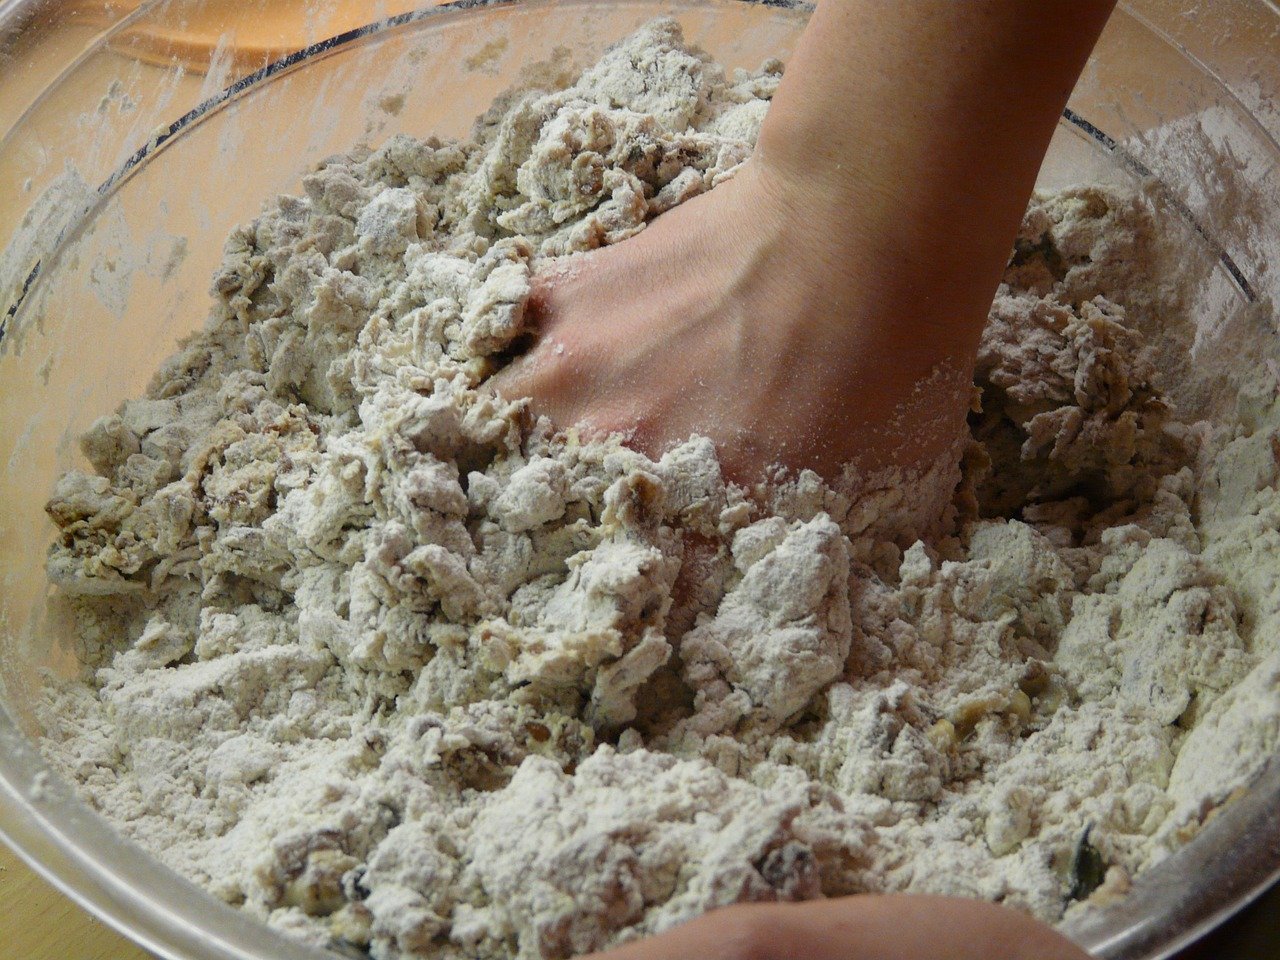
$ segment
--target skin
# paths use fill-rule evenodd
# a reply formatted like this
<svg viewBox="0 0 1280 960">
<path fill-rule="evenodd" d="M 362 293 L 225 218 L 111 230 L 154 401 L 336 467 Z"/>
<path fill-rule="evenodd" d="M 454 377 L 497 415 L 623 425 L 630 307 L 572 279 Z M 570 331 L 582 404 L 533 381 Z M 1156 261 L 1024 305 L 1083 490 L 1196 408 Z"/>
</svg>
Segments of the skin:
<svg viewBox="0 0 1280 960">
<path fill-rule="evenodd" d="M 793 904 L 737 906 L 718 911 L 683 925 L 658 938 L 634 943 L 607 954 L 594 954 L 587 960 L 941 960 L 1087 960 L 1087 954 L 1047 927 L 1018 912 L 991 904 L 943 896 L 867 896 Z"/>
<path fill-rule="evenodd" d="M 525 356 L 496 376 L 492 387 L 507 397 L 530 397 L 532 410 L 563 426 L 627 434 L 636 448 L 653 455 L 697 432 L 715 441 L 727 476 L 749 482 L 773 464 L 812 469 L 831 479 L 851 460 L 864 470 L 926 462 L 951 446 L 963 425 L 977 342 L 1039 167 L 1061 110 L 1115 0 L 911 0 L 827 0 L 820 5 L 791 61 L 752 158 L 730 182 L 665 214 L 632 240 L 573 259 L 568 269 L 550 268 L 536 280 L 531 310 L 539 340 Z M 900 414 L 919 382 L 941 372 L 924 405 Z"/>
<path fill-rule="evenodd" d="M 532 308 L 538 339 L 528 353 L 494 378 L 494 388 L 507 397 L 528 397 L 534 412 L 590 432 L 627 434 L 632 445 L 653 455 L 697 432 L 714 440 L 727 476 L 749 483 L 775 463 L 835 478 L 850 461 L 861 470 L 921 466 L 948 452 L 963 429 L 978 338 L 1056 122 L 1115 0 L 823 0 L 791 60 L 752 157 L 732 181 L 661 216 L 638 237 L 549 269 L 536 279 Z M 972 901 L 914 896 L 861 896 L 793 905 L 748 905 L 721 910 L 653 939 L 598 956 L 598 960 L 928 960 L 1078 960 L 1086 955 L 1049 929 L 1012 910 Z M 928 403 L 909 403 L 926 380 Z"/>
</svg>

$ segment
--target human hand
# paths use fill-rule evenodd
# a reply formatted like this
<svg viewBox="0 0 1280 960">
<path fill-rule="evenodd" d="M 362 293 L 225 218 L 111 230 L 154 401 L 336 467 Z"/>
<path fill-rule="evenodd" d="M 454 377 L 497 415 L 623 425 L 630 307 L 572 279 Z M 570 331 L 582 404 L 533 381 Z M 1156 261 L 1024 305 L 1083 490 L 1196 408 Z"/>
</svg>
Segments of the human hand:
<svg viewBox="0 0 1280 960">
<path fill-rule="evenodd" d="M 492 386 L 507 397 L 531 397 L 532 408 L 562 427 L 628 434 L 631 444 L 653 455 L 696 432 L 715 440 L 726 475 L 741 482 L 759 479 L 771 465 L 813 469 L 832 480 L 849 460 L 865 475 L 886 467 L 925 470 L 958 440 L 967 414 L 973 358 L 995 289 L 1056 119 L 1115 0 L 1029 7 L 1009 0 L 929 0 L 901 5 L 855 0 L 821 2 L 774 100 L 754 155 L 732 180 L 660 217 L 639 235 L 616 246 L 574 258 L 538 278 L 531 311 L 539 340 L 528 355 L 495 378 Z"/>
<path fill-rule="evenodd" d="M 758 904 L 733 906 L 701 917 L 656 938 L 630 944 L 587 960 L 944 960 L 1089 960 L 1086 953 L 1050 928 L 1017 911 L 980 901 L 918 895 L 862 896 L 793 904 Z"/>
<path fill-rule="evenodd" d="M 862 297 L 871 287 L 823 223 L 831 211 L 799 214 L 809 199 L 802 188 L 770 180 L 767 169 L 752 161 L 729 182 L 670 211 L 636 237 L 618 245 L 569 258 L 537 276 L 530 305 L 537 344 L 492 380 L 492 387 L 507 397 L 530 397 L 533 412 L 593 434 L 624 433 L 632 446 L 654 455 L 696 432 L 715 441 L 725 475 L 742 482 L 758 479 L 762 468 L 777 464 L 833 477 L 850 460 L 870 469 L 895 460 L 918 461 L 942 450 L 962 427 L 970 380 L 964 341 L 944 335 L 905 341 L 883 324 L 855 321 L 874 310 Z M 939 380 L 922 416 L 902 418 L 916 384 L 939 370 L 951 372 Z M 951 414 L 939 420 L 932 412 L 940 407 Z"/>
</svg>

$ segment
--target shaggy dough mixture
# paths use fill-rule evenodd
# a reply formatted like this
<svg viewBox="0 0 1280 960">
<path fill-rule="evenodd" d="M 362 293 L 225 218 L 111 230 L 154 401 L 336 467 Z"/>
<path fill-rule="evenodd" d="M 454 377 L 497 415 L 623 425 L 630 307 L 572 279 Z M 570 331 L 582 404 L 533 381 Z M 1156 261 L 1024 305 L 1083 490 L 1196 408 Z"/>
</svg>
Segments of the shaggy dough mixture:
<svg viewBox="0 0 1280 960">
<path fill-rule="evenodd" d="M 1188 329 L 1144 199 L 1090 187 L 1035 197 L 992 311 L 976 374 L 981 403 L 946 531 L 919 541 L 901 521 L 903 485 L 857 496 L 801 473 L 747 492 L 723 481 L 711 443 L 693 437 L 655 462 L 621 445 L 557 434 L 479 388 L 519 345 L 531 269 L 541 260 L 624 240 L 670 207 L 717 185 L 747 157 L 781 70 L 729 76 L 661 20 L 623 42 L 578 77 L 545 71 L 493 105 L 464 143 L 404 138 L 328 161 L 228 241 L 209 324 L 161 367 L 147 393 L 94 424 L 81 443 L 93 471 L 66 474 L 47 507 L 60 532 L 47 566 L 85 671 L 48 694 L 46 755 L 118 829 L 220 898 L 304 939 L 391 958 L 564 958 L 662 930 L 722 904 L 875 891 L 954 893 L 1005 901 L 1053 921 L 1078 902 L 1122 895 L 1130 877 L 1177 848 L 1275 750 L 1280 724 L 1280 513 L 1275 376 L 1243 397 L 1237 423 L 1187 424 L 1161 389 L 1147 334 Z"/>
</svg>

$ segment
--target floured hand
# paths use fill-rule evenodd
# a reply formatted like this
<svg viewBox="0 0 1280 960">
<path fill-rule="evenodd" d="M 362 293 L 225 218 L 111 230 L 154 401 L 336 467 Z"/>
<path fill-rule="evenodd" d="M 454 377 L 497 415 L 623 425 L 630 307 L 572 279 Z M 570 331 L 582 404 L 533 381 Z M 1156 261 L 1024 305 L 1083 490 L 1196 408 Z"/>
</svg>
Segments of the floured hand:
<svg viewBox="0 0 1280 960">
<path fill-rule="evenodd" d="M 849 461 L 864 475 L 887 467 L 918 475 L 951 450 L 968 412 L 968 385 L 977 344 L 1029 194 L 1063 105 L 1109 13 L 1113 0 L 1029 11 L 1007 0 L 901 6 L 829 0 L 818 7 L 776 95 L 752 158 L 726 184 L 663 215 L 637 237 L 544 271 L 534 297 L 537 346 L 493 383 L 505 397 L 526 396 L 558 426 L 628 434 L 633 445 L 652 454 L 696 432 L 714 439 L 727 475 L 742 482 L 757 479 L 775 465 L 813 469 L 832 480 Z"/>
<path fill-rule="evenodd" d="M 795 187 L 771 179 L 761 164 L 748 163 L 732 181 L 665 214 L 638 236 L 619 245 L 555 262 L 538 276 L 532 301 L 537 339 L 535 346 L 491 382 L 506 397 L 531 396 L 534 412 L 594 434 L 623 433 L 636 448 L 654 455 L 695 433 L 713 439 L 727 475 L 743 482 L 756 480 L 766 467 L 810 468 L 831 479 L 850 461 L 869 469 L 900 460 L 917 461 L 945 450 L 961 430 L 969 388 L 968 347 L 952 338 L 925 338 L 900 346 L 881 324 L 857 322 L 874 308 L 863 300 L 861 278 L 809 217 L 796 217 L 805 199 Z M 917 384 L 936 378 L 928 397 L 914 397 Z"/>
</svg>

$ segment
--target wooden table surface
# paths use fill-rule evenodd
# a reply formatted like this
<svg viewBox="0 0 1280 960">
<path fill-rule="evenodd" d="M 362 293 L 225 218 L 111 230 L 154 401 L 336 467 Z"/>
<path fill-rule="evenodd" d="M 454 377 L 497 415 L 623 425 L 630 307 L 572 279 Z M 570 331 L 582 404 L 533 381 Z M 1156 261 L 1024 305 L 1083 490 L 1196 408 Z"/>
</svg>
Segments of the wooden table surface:
<svg viewBox="0 0 1280 960">
<path fill-rule="evenodd" d="M 5 960 L 152 960 L 151 955 L 120 936 L 50 886 L 23 863 L 4 845 L 0 844 L 0 938 L 0 956 Z"/>
</svg>

